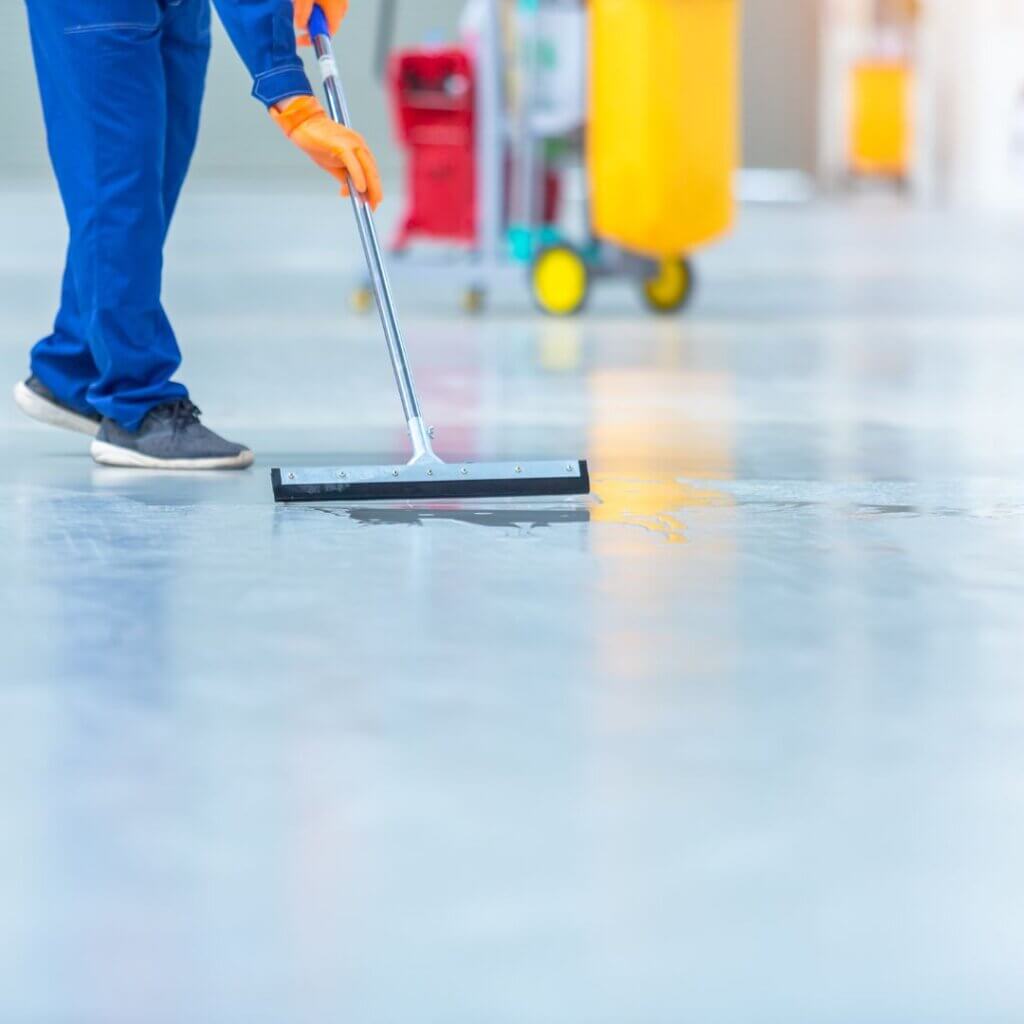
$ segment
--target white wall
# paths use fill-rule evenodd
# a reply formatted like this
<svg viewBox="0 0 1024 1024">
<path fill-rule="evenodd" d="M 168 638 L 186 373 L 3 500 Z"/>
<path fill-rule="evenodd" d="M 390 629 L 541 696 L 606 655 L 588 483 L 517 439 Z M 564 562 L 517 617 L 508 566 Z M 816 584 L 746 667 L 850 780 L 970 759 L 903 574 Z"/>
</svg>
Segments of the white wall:
<svg viewBox="0 0 1024 1024">
<path fill-rule="evenodd" d="M 810 173 L 816 169 L 818 154 L 819 114 L 819 85 L 821 0 L 743 0 L 743 162 L 748 167 L 802 170 Z"/>
<path fill-rule="evenodd" d="M 925 68 L 923 87 L 928 90 L 929 120 L 933 127 L 926 159 L 932 163 L 937 197 L 960 206 L 999 209 L 1024 209 L 1024 0 L 930 0 L 925 24 L 930 62 Z"/>
<path fill-rule="evenodd" d="M 282 138 L 258 102 L 250 98 L 251 81 L 217 23 L 200 144 L 193 173 L 200 178 L 230 177 L 233 181 L 254 182 L 280 175 L 318 174 Z M 28 38 L 26 13 L 22 0 L 0 0 L 0 105 L 2 109 L 3 143 L 0 147 L 0 178 L 37 178 L 50 175 Z M 352 0 L 351 11 L 337 41 L 353 116 L 375 149 L 385 170 L 397 167 L 397 156 L 390 142 L 390 123 L 382 91 L 371 73 L 379 0 Z M 434 28 L 452 35 L 462 0 L 407 0 L 400 4 L 399 41 L 419 41 Z"/>
</svg>

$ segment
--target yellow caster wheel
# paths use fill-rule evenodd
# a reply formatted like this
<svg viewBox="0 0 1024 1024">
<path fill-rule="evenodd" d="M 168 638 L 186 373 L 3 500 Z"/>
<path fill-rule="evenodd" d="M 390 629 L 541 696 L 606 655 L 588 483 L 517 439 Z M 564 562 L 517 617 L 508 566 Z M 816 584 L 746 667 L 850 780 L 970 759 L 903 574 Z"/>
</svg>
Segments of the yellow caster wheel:
<svg viewBox="0 0 1024 1024">
<path fill-rule="evenodd" d="M 668 258 L 663 260 L 654 273 L 643 282 L 643 293 L 648 307 L 655 312 L 667 314 L 679 311 L 687 305 L 692 297 L 695 287 L 695 277 L 692 264 L 684 258 Z"/>
<path fill-rule="evenodd" d="M 466 290 L 463 294 L 461 303 L 463 311 L 469 314 L 478 314 L 483 311 L 485 305 L 486 293 L 482 288 L 473 287 Z"/>
<path fill-rule="evenodd" d="M 534 299 L 541 310 L 552 316 L 572 316 L 582 309 L 588 296 L 590 276 L 586 263 L 578 251 L 567 245 L 556 245 L 544 249 L 535 257 L 531 271 L 531 282 Z"/>
<path fill-rule="evenodd" d="M 373 295 L 371 289 L 367 287 L 360 287 L 353 290 L 350 296 L 350 307 L 354 313 L 362 315 L 367 313 L 371 310 L 373 303 Z"/>
</svg>

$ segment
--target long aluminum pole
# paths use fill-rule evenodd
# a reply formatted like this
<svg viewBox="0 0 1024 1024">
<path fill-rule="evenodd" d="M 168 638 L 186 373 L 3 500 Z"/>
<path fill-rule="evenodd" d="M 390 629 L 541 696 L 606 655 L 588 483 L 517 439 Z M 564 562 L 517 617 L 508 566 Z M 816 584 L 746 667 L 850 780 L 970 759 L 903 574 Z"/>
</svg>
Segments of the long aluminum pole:
<svg viewBox="0 0 1024 1024">
<path fill-rule="evenodd" d="M 349 176 L 350 193 L 361 244 L 369 272 L 402 406 L 407 422 L 414 453 L 412 462 L 438 460 L 433 451 L 428 430 L 422 418 L 414 383 L 396 313 L 390 284 L 370 207 L 357 192 Z M 330 38 L 327 34 L 317 33 L 311 36 L 321 72 L 329 113 L 336 122 L 346 127 L 351 127 L 351 120 Z"/>
</svg>

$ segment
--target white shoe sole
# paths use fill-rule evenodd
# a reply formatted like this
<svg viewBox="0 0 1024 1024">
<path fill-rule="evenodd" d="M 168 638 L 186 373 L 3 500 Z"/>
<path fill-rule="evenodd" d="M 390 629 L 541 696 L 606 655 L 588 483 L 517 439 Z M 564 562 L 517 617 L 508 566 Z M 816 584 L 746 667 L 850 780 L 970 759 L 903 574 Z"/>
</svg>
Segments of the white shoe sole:
<svg viewBox="0 0 1024 1024">
<path fill-rule="evenodd" d="M 252 465 L 254 458 L 254 453 L 246 448 L 236 456 L 189 459 L 161 459 L 94 439 L 90 449 L 93 458 L 98 464 L 127 468 L 170 470 L 229 470 L 244 469 Z"/>
<path fill-rule="evenodd" d="M 20 380 L 14 388 L 14 401 L 25 414 L 38 421 L 56 427 L 95 437 L 99 430 L 100 424 L 47 400 L 33 391 Z"/>
</svg>

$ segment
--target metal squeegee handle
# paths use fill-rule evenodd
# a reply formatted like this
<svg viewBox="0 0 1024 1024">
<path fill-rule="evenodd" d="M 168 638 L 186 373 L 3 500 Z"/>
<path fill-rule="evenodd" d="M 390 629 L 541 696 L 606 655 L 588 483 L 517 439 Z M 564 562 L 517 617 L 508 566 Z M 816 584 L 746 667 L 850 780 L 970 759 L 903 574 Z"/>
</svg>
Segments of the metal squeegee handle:
<svg viewBox="0 0 1024 1024">
<path fill-rule="evenodd" d="M 428 429 L 423 422 L 416 391 L 394 305 L 391 286 L 383 260 L 381 247 L 370 207 L 356 190 L 349 175 L 348 182 L 360 239 L 376 300 L 402 405 L 413 446 L 413 462 L 435 460 Z M 330 116 L 339 124 L 351 128 L 351 120 L 332 45 L 328 20 L 319 4 L 314 4 L 308 29 L 318 61 Z"/>
</svg>

